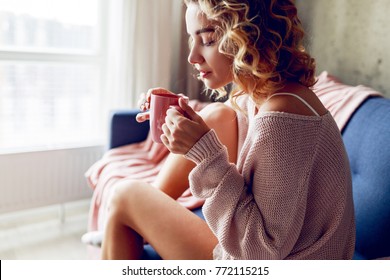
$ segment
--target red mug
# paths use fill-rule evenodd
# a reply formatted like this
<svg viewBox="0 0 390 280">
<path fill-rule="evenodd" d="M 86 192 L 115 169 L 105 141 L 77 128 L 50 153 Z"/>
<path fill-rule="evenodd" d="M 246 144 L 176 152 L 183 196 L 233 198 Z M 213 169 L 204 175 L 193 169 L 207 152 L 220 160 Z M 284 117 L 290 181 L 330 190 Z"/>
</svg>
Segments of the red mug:
<svg viewBox="0 0 390 280">
<path fill-rule="evenodd" d="M 162 126 L 165 122 L 166 112 L 169 108 L 173 106 L 177 108 L 181 112 L 178 102 L 182 96 L 177 95 L 172 93 L 167 90 L 161 89 L 157 89 L 159 90 L 155 90 L 151 93 L 150 110 L 150 128 L 152 140 L 157 143 L 162 143 L 160 137 L 163 133 Z"/>
</svg>

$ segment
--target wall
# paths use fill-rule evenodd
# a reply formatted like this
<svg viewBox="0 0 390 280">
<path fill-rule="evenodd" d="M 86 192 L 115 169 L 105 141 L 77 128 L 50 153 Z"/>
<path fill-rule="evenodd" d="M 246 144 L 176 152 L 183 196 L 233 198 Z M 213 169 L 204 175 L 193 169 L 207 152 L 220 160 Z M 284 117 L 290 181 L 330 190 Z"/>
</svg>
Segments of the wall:
<svg viewBox="0 0 390 280">
<path fill-rule="evenodd" d="M 16 211 L 57 204 L 61 204 L 73 201 L 91 198 L 92 190 L 88 184 L 84 174 L 92 164 L 101 158 L 104 151 L 104 146 L 92 146 L 86 147 L 40 151 L 35 151 L 20 153 L 7 153 L 0 154 L 0 172 L 1 182 L 0 187 L 1 191 L 0 200 L 0 214 Z"/>
<path fill-rule="evenodd" d="M 390 6 L 390 0 L 296 0 L 298 11 L 307 33 L 307 46 L 312 55 L 316 58 L 318 73 L 324 70 L 340 78 L 343 82 L 353 85 L 361 84 L 372 87 L 390 97 L 390 54 L 389 50 L 390 44 L 390 36 L 389 32 L 390 24 L 389 16 Z"/>
</svg>

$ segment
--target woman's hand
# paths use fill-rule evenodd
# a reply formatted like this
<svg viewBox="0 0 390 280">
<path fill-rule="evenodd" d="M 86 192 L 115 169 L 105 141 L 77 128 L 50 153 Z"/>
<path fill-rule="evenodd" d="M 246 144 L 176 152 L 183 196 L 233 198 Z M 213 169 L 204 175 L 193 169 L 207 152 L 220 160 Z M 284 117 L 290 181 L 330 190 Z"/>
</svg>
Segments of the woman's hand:
<svg viewBox="0 0 390 280">
<path fill-rule="evenodd" d="M 186 102 L 183 98 L 179 98 L 179 106 L 184 113 L 180 113 L 176 108 L 172 108 L 167 111 L 167 115 L 165 119 L 165 124 L 161 127 L 164 133 L 161 135 L 161 139 L 164 145 L 168 148 L 170 152 L 177 154 L 186 154 L 199 139 L 206 133 L 210 130 L 204 121 Z"/>
<path fill-rule="evenodd" d="M 142 92 L 137 103 L 137 105 L 140 109 L 143 112 L 136 115 L 136 121 L 139 122 L 143 122 L 150 119 L 150 115 L 148 110 L 150 109 L 150 103 L 151 93 L 153 89 L 150 89 L 146 94 Z"/>
<path fill-rule="evenodd" d="M 175 94 L 163 88 L 152 88 L 148 90 L 146 94 L 142 92 L 137 103 L 137 107 L 138 106 L 142 112 L 142 113 L 137 114 L 136 118 L 137 122 L 143 122 L 150 119 L 150 114 L 148 110 L 150 109 L 151 95 L 153 93 L 159 93 L 157 92 Z M 177 95 L 179 95 L 188 100 L 188 97 L 181 93 Z"/>
</svg>

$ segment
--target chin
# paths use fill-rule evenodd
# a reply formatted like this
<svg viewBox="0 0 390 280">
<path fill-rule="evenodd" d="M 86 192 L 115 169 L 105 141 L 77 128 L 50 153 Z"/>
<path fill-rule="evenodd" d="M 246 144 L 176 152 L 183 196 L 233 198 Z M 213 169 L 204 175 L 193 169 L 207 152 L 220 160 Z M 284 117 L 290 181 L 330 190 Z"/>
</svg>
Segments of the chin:
<svg viewBox="0 0 390 280">
<path fill-rule="evenodd" d="M 229 83 L 220 83 L 222 82 L 216 83 L 218 82 L 208 80 L 206 79 L 202 79 L 203 82 L 208 89 L 216 90 L 223 87 L 227 85 Z"/>
</svg>

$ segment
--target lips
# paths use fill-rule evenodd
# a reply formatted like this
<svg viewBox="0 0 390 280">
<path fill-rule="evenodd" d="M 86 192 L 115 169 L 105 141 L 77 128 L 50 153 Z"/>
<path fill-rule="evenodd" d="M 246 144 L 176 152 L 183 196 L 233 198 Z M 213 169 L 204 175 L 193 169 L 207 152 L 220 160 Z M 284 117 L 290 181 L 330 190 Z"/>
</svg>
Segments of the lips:
<svg viewBox="0 0 390 280">
<path fill-rule="evenodd" d="M 205 78 L 211 74 L 211 71 L 209 71 L 199 70 L 200 76 L 201 78 Z"/>
</svg>

